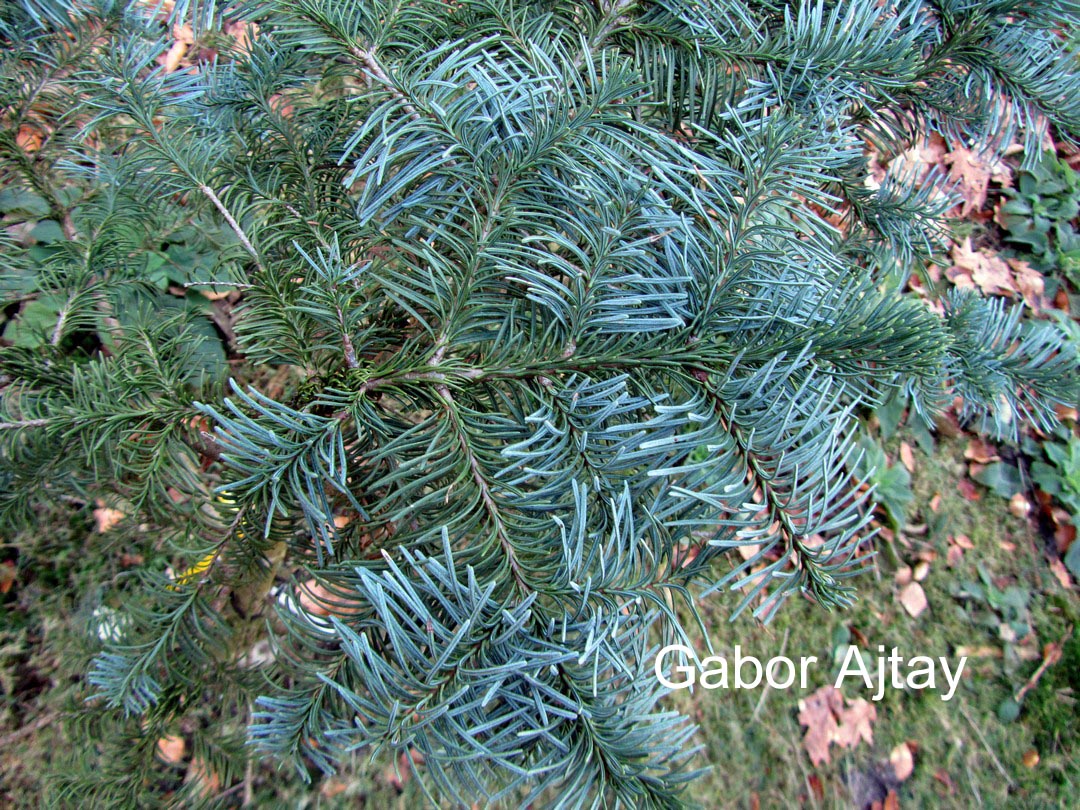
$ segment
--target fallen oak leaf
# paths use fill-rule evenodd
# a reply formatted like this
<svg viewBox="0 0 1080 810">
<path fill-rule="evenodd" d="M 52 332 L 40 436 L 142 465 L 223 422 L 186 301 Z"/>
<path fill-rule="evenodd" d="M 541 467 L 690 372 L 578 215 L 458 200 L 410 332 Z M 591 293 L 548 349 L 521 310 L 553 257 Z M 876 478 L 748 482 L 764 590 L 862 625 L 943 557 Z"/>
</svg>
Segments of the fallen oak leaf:
<svg viewBox="0 0 1080 810">
<path fill-rule="evenodd" d="M 962 242 L 954 244 L 951 252 L 952 266 L 946 270 L 946 277 L 956 286 L 962 288 L 977 287 L 987 294 L 997 294 L 1012 295 L 1016 290 L 1010 267 L 1001 257 L 989 250 L 972 248 L 971 237 L 966 237 Z"/>
<path fill-rule="evenodd" d="M 841 710 L 838 722 L 837 743 L 848 748 L 854 748 L 862 740 L 869 744 L 873 744 L 873 734 L 872 725 L 876 718 L 876 708 L 873 703 L 861 698 L 848 701 L 848 706 Z"/>
<path fill-rule="evenodd" d="M 872 724 L 876 721 L 876 707 L 870 702 L 863 699 L 847 700 L 835 687 L 827 685 L 820 688 L 806 698 L 799 700 L 799 723 L 808 728 L 803 740 L 803 746 L 815 766 L 830 762 L 829 748 L 831 744 L 853 749 L 861 741 L 873 744 Z"/>
<path fill-rule="evenodd" d="M 1013 272 L 1016 290 L 1023 298 L 1025 303 L 1037 313 L 1043 310 L 1043 297 L 1045 290 L 1045 278 L 1027 262 L 1016 258 L 1011 258 L 1006 260 Z"/>
<path fill-rule="evenodd" d="M 978 490 L 973 481 L 967 478 L 961 478 L 957 483 L 957 489 L 964 498 L 969 501 L 977 501 L 981 499 L 981 494 Z"/>
<path fill-rule="evenodd" d="M 807 752 L 813 765 L 830 762 L 829 747 L 837 735 L 838 725 L 831 706 L 836 699 L 836 689 L 831 686 L 823 686 L 807 697 L 799 701 L 798 723 L 807 727 L 803 740 L 803 747 Z"/>
<path fill-rule="evenodd" d="M 949 177 L 962 199 L 959 215 L 965 217 L 982 209 L 986 202 L 989 183 L 994 170 L 986 155 L 959 146 L 943 156 L 943 162 L 949 166 Z"/>
</svg>

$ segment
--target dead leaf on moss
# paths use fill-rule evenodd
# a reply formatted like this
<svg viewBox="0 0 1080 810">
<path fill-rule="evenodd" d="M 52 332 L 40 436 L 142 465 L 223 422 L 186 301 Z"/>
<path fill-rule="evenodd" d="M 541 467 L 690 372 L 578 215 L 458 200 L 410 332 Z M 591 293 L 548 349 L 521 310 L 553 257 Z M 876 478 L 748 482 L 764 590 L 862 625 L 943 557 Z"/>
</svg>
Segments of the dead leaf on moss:
<svg viewBox="0 0 1080 810">
<path fill-rule="evenodd" d="M 921 585 L 917 582 L 913 581 L 904 586 L 901 590 L 898 596 L 899 601 L 907 613 L 913 618 L 917 617 L 923 613 L 928 607 L 928 601 Z"/>
<path fill-rule="evenodd" d="M 1023 493 L 1017 492 L 1010 498 L 1009 507 L 1010 512 L 1015 516 L 1019 518 L 1026 518 L 1032 509 L 1032 504 Z"/>
<path fill-rule="evenodd" d="M 109 531 L 122 521 L 125 515 L 122 511 L 105 506 L 105 502 L 99 499 L 95 502 L 99 505 L 93 511 L 96 529 L 97 533 L 105 533 Z"/>
<path fill-rule="evenodd" d="M 902 782 L 909 778 L 913 772 L 914 768 L 914 762 L 911 748 L 906 741 L 894 747 L 890 754 L 889 759 L 898 780 Z"/>
<path fill-rule="evenodd" d="M 803 747 L 807 752 L 813 765 L 830 762 L 829 747 L 836 737 L 838 726 L 832 705 L 840 700 L 840 696 L 833 686 L 823 686 L 806 698 L 799 701 L 798 723 L 807 727 L 803 740 Z"/>
<path fill-rule="evenodd" d="M 1072 584 L 1069 573 L 1061 559 L 1055 559 L 1050 560 L 1049 567 L 1051 572 L 1063 588 L 1070 588 Z"/>
<path fill-rule="evenodd" d="M 978 490 L 973 481 L 967 478 L 961 478 L 957 483 L 957 489 L 964 498 L 969 501 L 977 501 L 981 498 L 981 494 Z"/>
<path fill-rule="evenodd" d="M 872 725 L 876 718 L 876 708 L 873 703 L 861 698 L 851 700 L 841 712 L 839 718 L 837 744 L 853 749 L 861 740 L 869 744 L 873 744 L 873 736 Z"/>
<path fill-rule="evenodd" d="M 1021 702 L 1026 694 L 1037 685 L 1042 676 L 1050 667 L 1059 662 L 1062 656 L 1064 646 L 1072 634 L 1074 628 L 1070 625 L 1059 641 L 1045 644 L 1042 650 L 1042 661 L 1039 666 L 1024 685 L 1016 692 L 1015 699 L 1017 703 Z"/>
<path fill-rule="evenodd" d="M 913 450 L 910 444 L 906 442 L 902 442 L 899 450 L 899 454 L 901 462 L 907 471 L 913 474 L 915 471 L 915 460 Z"/>
<path fill-rule="evenodd" d="M 955 785 L 948 772 L 943 768 L 939 768 L 932 777 L 942 785 L 943 785 L 949 795 L 955 794 L 956 789 Z"/>
</svg>

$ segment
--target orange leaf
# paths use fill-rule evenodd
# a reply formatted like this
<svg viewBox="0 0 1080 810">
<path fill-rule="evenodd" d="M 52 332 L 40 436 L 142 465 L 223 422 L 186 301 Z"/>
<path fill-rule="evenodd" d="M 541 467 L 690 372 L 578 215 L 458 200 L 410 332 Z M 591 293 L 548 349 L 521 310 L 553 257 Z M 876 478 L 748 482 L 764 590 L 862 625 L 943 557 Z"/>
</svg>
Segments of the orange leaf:
<svg viewBox="0 0 1080 810">
<path fill-rule="evenodd" d="M 36 127 L 24 123 L 19 129 L 16 135 L 16 142 L 18 146 L 28 153 L 32 153 L 38 151 L 42 146 L 44 139 L 43 133 Z"/>
<path fill-rule="evenodd" d="M 17 569 L 13 561 L 5 561 L 0 566 L 0 594 L 5 594 L 10 591 L 17 579 Z"/>
<path fill-rule="evenodd" d="M 206 761 L 197 755 L 192 758 L 184 782 L 195 783 L 202 798 L 207 799 L 217 794 L 221 788 L 221 777 Z"/>
<path fill-rule="evenodd" d="M 981 464 L 986 464 L 1000 459 L 995 447 L 988 442 L 979 437 L 972 437 L 964 451 L 964 457 L 969 460 Z"/>
<path fill-rule="evenodd" d="M 159 739 L 157 743 L 157 753 L 160 759 L 166 763 L 171 764 L 179 764 L 184 758 L 186 748 L 186 744 L 183 736 L 173 735 L 168 735 Z"/>
<path fill-rule="evenodd" d="M 957 488 L 961 495 L 967 500 L 972 501 L 976 501 L 980 499 L 981 495 L 978 491 L 974 483 L 969 478 L 961 478 L 957 483 Z"/>
</svg>

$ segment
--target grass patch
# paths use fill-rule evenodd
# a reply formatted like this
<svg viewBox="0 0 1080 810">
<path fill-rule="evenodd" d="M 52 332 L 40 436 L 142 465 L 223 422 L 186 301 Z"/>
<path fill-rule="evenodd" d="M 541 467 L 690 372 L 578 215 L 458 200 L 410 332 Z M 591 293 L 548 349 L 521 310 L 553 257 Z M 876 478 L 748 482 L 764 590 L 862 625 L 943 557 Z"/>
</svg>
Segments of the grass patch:
<svg viewBox="0 0 1080 810">
<path fill-rule="evenodd" d="M 731 654 L 737 642 L 746 656 L 816 656 L 807 689 L 698 690 L 673 692 L 668 705 L 686 712 L 700 727 L 701 757 L 712 768 L 690 788 L 690 797 L 704 807 L 863 807 L 895 788 L 902 806 L 953 808 L 986 807 L 1072 807 L 1080 785 L 1079 739 L 1080 633 L 1075 633 L 1024 701 L 1016 721 L 1004 722 L 998 711 L 1039 666 L 1043 645 L 1061 640 L 1070 626 L 1080 625 L 1080 599 L 1060 586 L 1046 567 L 1042 540 L 1027 522 L 1008 513 L 1006 502 L 980 487 L 980 500 L 968 501 L 955 486 L 964 472 L 964 439 L 939 439 L 933 457 L 919 452 L 912 484 L 915 495 L 907 528 L 892 541 L 892 553 L 879 553 L 869 574 L 857 580 L 859 601 L 848 611 L 829 613 L 803 599 L 792 599 L 767 628 L 747 619 L 726 621 L 737 595 L 716 594 L 703 608 L 717 654 Z M 3 548 L 18 572 L 16 584 L 0 601 L 0 734 L 10 740 L 0 755 L 0 806 L 38 808 L 69 765 L 68 748 L 85 743 L 67 720 L 86 697 L 85 664 L 94 646 L 87 630 L 92 580 L 103 560 L 113 560 L 112 578 L 123 573 L 116 537 L 95 533 L 90 507 L 75 506 L 50 514 L 33 536 L 18 536 Z M 803 748 L 798 703 L 819 687 L 834 683 L 848 643 L 859 645 L 874 662 L 880 645 L 906 655 L 946 656 L 954 667 L 962 647 L 972 652 L 954 698 L 946 703 L 938 691 L 886 690 L 876 707 L 872 744 L 830 749 L 831 763 L 814 766 Z M 346 773 L 306 785 L 294 774 L 262 762 L 249 779 L 253 806 L 411 808 L 424 805 L 415 779 L 398 780 L 392 759 L 384 755 L 371 762 L 360 756 Z M 896 566 L 915 567 L 920 561 L 929 563 L 923 586 L 930 607 L 913 619 L 897 600 Z M 914 772 L 903 783 L 896 780 L 888 755 L 904 742 L 914 749 Z M 949 567 L 949 544 L 958 535 L 969 537 L 972 547 Z M 871 698 L 874 694 L 849 678 L 842 691 L 848 698 Z M 239 806 L 244 796 L 235 792 L 222 806 Z M 991 590 L 1008 598 L 989 599 Z M 1031 628 L 1017 636 L 1015 626 Z"/>
</svg>

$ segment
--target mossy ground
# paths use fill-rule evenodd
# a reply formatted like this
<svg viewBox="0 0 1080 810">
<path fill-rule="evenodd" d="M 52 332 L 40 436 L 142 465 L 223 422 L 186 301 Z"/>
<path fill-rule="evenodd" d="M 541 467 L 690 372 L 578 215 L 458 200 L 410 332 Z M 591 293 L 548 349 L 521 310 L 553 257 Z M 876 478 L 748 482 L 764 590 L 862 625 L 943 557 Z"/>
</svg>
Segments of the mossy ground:
<svg viewBox="0 0 1080 810">
<path fill-rule="evenodd" d="M 807 690 L 701 690 L 673 693 L 669 705 L 688 713 L 699 726 L 700 763 L 711 767 L 690 789 L 690 797 L 704 807 L 858 808 L 894 789 L 902 807 L 1073 808 L 1080 789 L 1080 626 L 1065 646 L 1062 657 L 1026 696 L 1017 720 L 1004 722 L 998 708 L 1025 683 L 1038 666 L 1044 644 L 1059 641 L 1080 622 L 1080 599 L 1052 576 L 1044 554 L 1045 542 L 1028 522 L 1009 513 L 1006 502 L 979 487 L 980 500 L 970 501 L 956 487 L 964 471 L 965 437 L 938 440 L 932 456 L 917 451 L 908 529 L 890 541 L 876 540 L 880 552 L 869 572 L 856 580 L 859 600 L 848 610 L 830 613 L 804 599 L 791 599 L 767 628 L 748 618 L 727 621 L 736 595 L 718 593 L 704 607 L 717 653 L 732 650 L 735 643 L 758 658 L 816 656 Z M 90 507 L 72 507 L 29 537 L 9 538 L 2 551 L 17 567 L 19 577 L 0 605 L 0 736 L 7 735 L 0 756 L 0 807 L 42 807 L 70 746 L 84 744 L 61 721 L 87 694 L 81 673 L 91 649 L 85 624 L 91 579 L 104 558 L 121 574 L 121 548 L 102 553 L 113 540 L 94 532 Z M 886 690 L 873 725 L 873 743 L 831 750 L 831 763 L 814 766 L 803 748 L 798 703 L 816 688 L 836 681 L 837 653 L 849 643 L 859 644 L 874 658 L 880 645 L 907 655 L 947 656 L 954 665 L 959 649 L 974 650 L 954 698 L 944 703 L 937 691 Z M 392 762 L 384 757 L 370 764 L 359 757 L 352 772 L 304 786 L 295 776 L 264 763 L 252 777 L 252 796 L 256 807 L 418 808 L 424 801 L 413 779 L 398 785 Z M 897 600 L 896 566 L 930 560 L 923 585 L 930 607 L 913 619 Z M 1027 598 L 1021 611 L 964 595 L 968 587 L 985 584 L 984 576 L 1000 591 Z M 914 772 L 898 783 L 889 764 L 890 751 L 905 742 L 914 749 Z M 949 538 L 966 534 L 972 545 L 952 568 L 947 563 Z M 1015 638 L 1001 626 L 1009 619 L 1030 625 L 1032 636 Z M 849 698 L 873 696 L 849 679 L 842 691 Z"/>
</svg>

